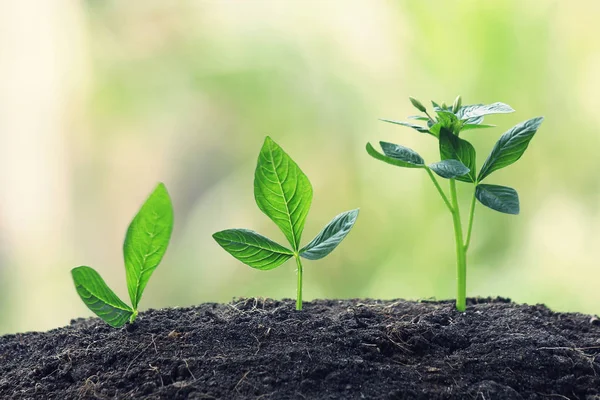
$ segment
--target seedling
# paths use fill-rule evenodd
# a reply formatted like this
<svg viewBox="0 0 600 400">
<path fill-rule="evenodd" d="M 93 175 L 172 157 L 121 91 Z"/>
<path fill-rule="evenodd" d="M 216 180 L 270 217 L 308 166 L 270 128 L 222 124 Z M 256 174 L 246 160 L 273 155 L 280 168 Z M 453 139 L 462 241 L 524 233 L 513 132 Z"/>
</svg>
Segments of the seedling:
<svg viewBox="0 0 600 400">
<path fill-rule="evenodd" d="M 464 131 L 494 127 L 482 123 L 485 115 L 509 113 L 514 111 L 510 106 L 499 102 L 488 105 L 481 104 L 462 106 L 459 95 L 452 106 L 440 105 L 432 101 L 435 118 L 430 115 L 424 105 L 414 98 L 409 98 L 413 106 L 426 115 L 409 117 L 414 120 L 426 122 L 426 126 L 406 122 L 387 120 L 382 121 L 409 127 L 438 139 L 441 161 L 427 165 L 421 156 L 411 149 L 393 143 L 379 142 L 383 153 L 378 152 L 369 142 L 366 148 L 368 153 L 375 158 L 395 166 L 425 170 L 429 176 L 452 216 L 456 246 L 457 266 L 457 292 L 456 307 L 460 312 L 466 309 L 466 275 L 467 253 L 470 244 L 476 200 L 485 206 L 502 213 L 518 214 L 520 210 L 518 194 L 515 189 L 504 186 L 480 183 L 495 171 L 513 164 L 522 156 L 543 120 L 543 117 L 534 118 L 516 125 L 501 136 L 477 174 L 476 169 L 476 151 L 470 143 L 458 136 Z M 466 228 L 466 238 L 463 234 L 463 228 L 457 194 L 456 181 L 465 182 L 474 188 Z M 449 181 L 449 197 L 443 190 L 433 173 Z"/>
<path fill-rule="evenodd" d="M 313 193 L 311 183 L 295 162 L 271 138 L 267 136 L 260 152 L 255 172 L 254 187 L 254 196 L 259 209 L 271 219 L 281 230 L 291 245 L 291 250 L 253 231 L 245 229 L 229 229 L 215 233 L 213 237 L 221 247 L 240 261 L 253 268 L 261 270 L 272 270 L 294 256 L 297 266 L 297 291 L 296 310 L 302 310 L 302 287 L 303 269 L 301 257 L 311 260 L 321 259 L 333 251 L 347 235 L 353 226 L 358 216 L 358 209 L 345 212 L 337 216 L 308 244 L 301 248 L 300 243 L 305 221 L 311 205 Z"/>
<path fill-rule="evenodd" d="M 111 326 L 116 328 L 121 327 L 128 322 L 133 323 L 138 315 L 138 306 L 145 288 L 152 274 L 162 259 L 166 251 L 170 238 L 173 226 L 173 211 L 171 200 L 164 184 L 160 183 L 146 201 L 132 221 L 127 231 L 123 247 L 127 285 L 130 298 L 132 303 L 131 307 L 126 304 L 110 289 L 102 278 L 92 267 L 82 266 L 75 268 L 71 271 L 77 293 L 89 309 Z"/>
</svg>

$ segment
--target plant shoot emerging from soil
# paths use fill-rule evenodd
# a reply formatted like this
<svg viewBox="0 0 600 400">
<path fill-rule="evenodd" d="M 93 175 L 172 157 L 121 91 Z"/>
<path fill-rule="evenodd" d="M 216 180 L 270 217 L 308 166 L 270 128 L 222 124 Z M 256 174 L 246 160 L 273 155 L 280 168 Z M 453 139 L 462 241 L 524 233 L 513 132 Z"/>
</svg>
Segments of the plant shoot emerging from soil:
<svg viewBox="0 0 600 400">
<path fill-rule="evenodd" d="M 164 184 L 160 183 L 146 201 L 132 221 L 127 231 L 123 247 L 127 285 L 132 307 L 124 303 L 107 285 L 101 277 L 92 267 L 82 266 L 75 268 L 71 271 L 77 292 L 87 307 L 112 327 L 121 327 L 128 322 L 133 323 L 138 315 L 138 306 L 144 290 L 152 274 L 161 261 L 166 251 L 170 238 L 173 226 L 173 210 L 171 200 Z"/>
<path fill-rule="evenodd" d="M 494 127 L 482 123 L 485 115 L 494 114 L 510 113 L 514 111 L 510 106 L 499 102 L 487 105 L 480 104 L 463 106 L 459 95 L 452 106 L 440 105 L 432 101 L 435 118 L 430 114 L 420 101 L 410 97 L 413 106 L 426 115 L 408 117 L 411 119 L 425 122 L 426 126 L 407 122 L 387 120 L 382 121 L 409 127 L 429 135 L 438 140 L 441 161 L 427 165 L 421 156 L 411 149 L 393 143 L 379 142 L 383 153 L 378 152 L 369 142 L 366 149 L 372 157 L 395 166 L 425 170 L 430 178 L 452 216 L 456 244 L 457 266 L 457 292 L 456 307 L 460 312 L 466 309 L 466 275 L 467 251 L 470 245 L 476 201 L 496 211 L 509 214 L 518 214 L 520 210 L 518 195 L 514 189 L 509 187 L 482 183 L 491 173 L 514 163 L 522 156 L 543 120 L 542 116 L 530 119 L 515 126 L 503 134 L 493 148 L 480 170 L 476 174 L 476 152 L 471 143 L 459 137 L 462 132 L 471 130 Z M 458 201 L 456 180 L 472 185 L 473 192 L 466 225 L 466 235 L 462 222 Z M 443 189 L 433 173 L 449 181 L 449 196 Z"/>
<path fill-rule="evenodd" d="M 259 209 L 271 219 L 281 230 L 289 242 L 291 250 L 253 231 L 245 229 L 230 229 L 218 232 L 213 235 L 218 244 L 233 256 L 250 267 L 262 270 L 269 270 L 278 267 L 293 256 L 297 265 L 297 291 L 296 310 L 302 310 L 302 285 L 303 269 L 301 257 L 311 260 L 321 259 L 333 251 L 347 235 L 353 226 L 358 216 L 358 209 L 345 212 L 337 216 L 306 246 L 300 247 L 301 237 L 307 215 L 311 205 L 313 193 L 311 183 L 295 162 L 271 138 L 267 137 L 260 152 L 255 172 L 254 187 L 254 196 Z"/>
</svg>

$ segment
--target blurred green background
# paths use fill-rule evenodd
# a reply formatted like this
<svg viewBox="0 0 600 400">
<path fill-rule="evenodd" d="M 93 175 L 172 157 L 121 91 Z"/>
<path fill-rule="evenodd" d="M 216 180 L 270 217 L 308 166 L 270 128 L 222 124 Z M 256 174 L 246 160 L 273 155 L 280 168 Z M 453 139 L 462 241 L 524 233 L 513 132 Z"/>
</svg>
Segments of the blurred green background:
<svg viewBox="0 0 600 400">
<path fill-rule="evenodd" d="M 303 236 L 307 243 L 336 213 L 361 206 L 361 214 L 353 231 L 337 250 L 324 260 L 305 263 L 305 298 L 451 298 L 455 290 L 454 243 L 450 216 L 424 172 L 397 168 L 372 160 L 363 149 L 367 141 L 387 140 L 414 148 L 430 162 L 437 160 L 435 141 L 410 129 L 379 122 L 378 118 L 402 119 L 415 113 L 406 97 L 450 102 L 460 93 L 466 104 L 503 101 L 518 112 L 485 118 L 499 128 L 466 133 L 479 151 L 479 166 L 501 133 L 520 121 L 539 115 L 547 117 L 524 157 L 517 164 L 495 173 L 488 183 L 505 184 L 520 191 L 522 214 L 514 218 L 478 206 L 469 263 L 468 295 L 504 295 L 519 302 L 544 303 L 556 310 L 596 313 L 600 310 L 600 156 L 600 47 L 599 2 L 595 1 L 309 1 L 162 1 L 122 2 L 101 0 L 42 2 L 28 0 L 0 3 L 0 313 L 0 333 L 47 329 L 67 324 L 71 318 L 90 315 L 73 288 L 69 269 L 80 264 L 94 266 L 125 301 L 127 297 L 121 247 L 128 223 L 158 180 L 166 182 L 175 204 L 176 224 L 169 252 L 146 289 L 142 308 L 192 305 L 207 301 L 224 302 L 240 296 L 295 297 L 295 266 L 292 261 L 271 272 L 255 271 L 234 260 L 210 238 L 214 231 L 235 227 L 251 228 L 283 243 L 284 237 L 253 202 L 253 171 L 264 136 L 271 135 L 298 163 L 314 184 L 314 201 Z"/>
</svg>

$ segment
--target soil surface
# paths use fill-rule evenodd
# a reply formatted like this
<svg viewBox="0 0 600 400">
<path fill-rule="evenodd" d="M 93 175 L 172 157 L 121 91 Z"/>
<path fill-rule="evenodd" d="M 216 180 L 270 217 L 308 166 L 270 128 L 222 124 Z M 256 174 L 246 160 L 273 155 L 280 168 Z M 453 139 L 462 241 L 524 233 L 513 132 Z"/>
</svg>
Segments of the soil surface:
<svg viewBox="0 0 600 400">
<path fill-rule="evenodd" d="M 452 302 L 422 302 L 355 300 L 306 302 L 302 312 L 295 312 L 293 300 L 242 299 L 229 304 L 204 304 L 198 307 L 141 312 L 136 324 L 120 329 L 111 328 L 98 319 L 72 321 L 71 325 L 43 333 L 28 333 L 0 337 L 0 399 L 261 399 L 579 399 L 583 400 L 600 399 L 600 322 L 582 314 L 555 313 L 543 306 L 516 305 L 505 299 L 472 299 L 466 313 L 455 312 Z"/>
</svg>

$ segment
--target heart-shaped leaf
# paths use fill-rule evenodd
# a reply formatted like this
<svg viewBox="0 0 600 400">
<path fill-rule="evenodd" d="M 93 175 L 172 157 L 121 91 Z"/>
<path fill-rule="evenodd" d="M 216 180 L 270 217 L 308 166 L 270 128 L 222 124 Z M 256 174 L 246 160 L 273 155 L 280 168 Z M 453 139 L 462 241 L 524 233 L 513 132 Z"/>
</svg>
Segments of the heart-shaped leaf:
<svg viewBox="0 0 600 400">
<path fill-rule="evenodd" d="M 295 251 L 299 250 L 301 237 L 307 215 L 311 205 L 313 193 L 309 180 L 287 153 L 269 137 L 267 137 L 260 152 L 255 173 L 254 188 L 255 199 L 258 206 L 282 231 Z"/>
<path fill-rule="evenodd" d="M 371 144 L 367 142 L 366 149 L 368 153 L 374 158 L 392 165 L 408 168 L 424 168 L 424 161 L 417 153 L 412 150 L 405 147 L 384 142 L 380 142 L 382 148 L 388 149 L 386 154 L 382 154 L 375 150 Z M 391 156 L 387 154 L 393 154 Z"/>
<path fill-rule="evenodd" d="M 243 229 L 230 229 L 213 234 L 213 237 L 219 245 L 234 257 L 249 266 L 261 270 L 268 270 L 276 268 L 293 256 L 292 251 L 265 237 L 251 230 Z"/>
<path fill-rule="evenodd" d="M 481 104 L 462 106 L 457 113 L 457 117 L 462 120 L 467 120 L 481 117 L 485 115 L 493 114 L 510 113 L 515 112 L 509 105 L 499 102 L 487 105 Z"/>
<path fill-rule="evenodd" d="M 359 209 L 348 211 L 338 215 L 307 245 L 300 251 L 300 255 L 306 259 L 315 260 L 323 258 L 334 250 L 347 235 L 355 223 L 358 216 Z"/>
<path fill-rule="evenodd" d="M 510 165 L 517 161 L 524 153 L 534 135 L 543 121 L 543 117 L 537 117 L 518 124 L 502 135 L 496 144 L 479 172 L 478 181 L 482 181 L 493 172 Z"/>
<path fill-rule="evenodd" d="M 161 261 L 167 249 L 173 227 L 173 210 L 171 200 L 164 184 L 160 183 L 148 198 L 132 221 L 128 228 L 123 247 L 128 290 L 132 303 L 133 309 L 137 309 L 144 290 L 152 274 Z"/>
<path fill-rule="evenodd" d="M 519 214 L 520 210 L 518 194 L 513 188 L 498 185 L 482 184 L 478 184 L 475 193 L 476 198 L 484 205 L 496 211 L 509 214 Z"/>
<path fill-rule="evenodd" d="M 71 270 L 76 290 L 82 300 L 90 310 L 112 327 L 121 327 L 129 321 L 134 312 L 129 306 L 119 299 L 117 295 L 110 289 L 98 273 L 90 267 L 86 266 L 81 266 Z"/>
<path fill-rule="evenodd" d="M 469 173 L 469 168 L 465 166 L 462 162 L 454 159 L 446 159 L 429 165 L 429 168 L 434 171 L 438 175 L 447 179 L 453 179 L 464 175 Z"/>
<path fill-rule="evenodd" d="M 447 129 L 443 128 L 440 131 L 439 145 L 441 160 L 458 160 L 469 169 L 469 173 L 462 176 L 457 176 L 456 179 L 465 182 L 475 182 L 476 174 L 476 153 L 474 147 L 467 141 L 458 137 Z"/>
<path fill-rule="evenodd" d="M 399 125 L 411 128 L 417 130 L 418 132 L 430 134 L 429 129 L 420 125 L 412 124 L 407 122 L 390 120 L 386 119 L 380 119 L 381 121 Z"/>
</svg>

